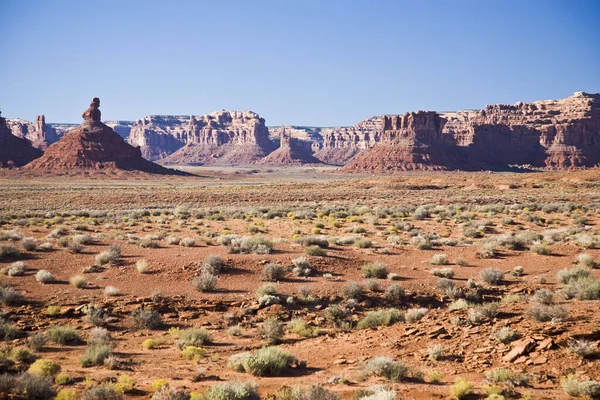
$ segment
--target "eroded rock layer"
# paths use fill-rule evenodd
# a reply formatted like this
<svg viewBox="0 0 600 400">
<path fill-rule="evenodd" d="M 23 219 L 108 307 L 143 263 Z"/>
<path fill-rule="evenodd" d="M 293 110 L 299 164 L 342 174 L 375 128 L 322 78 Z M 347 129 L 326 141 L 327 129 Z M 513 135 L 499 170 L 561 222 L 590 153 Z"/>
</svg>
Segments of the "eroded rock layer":
<svg viewBox="0 0 600 400">
<path fill-rule="evenodd" d="M 271 165 L 281 165 L 279 166 L 290 165 L 317 164 L 321 162 L 313 156 L 310 142 L 299 140 L 290 133 L 287 132 L 285 127 L 282 127 L 280 131 L 280 144 L 279 148 L 257 162 L 258 164 Z"/>
<path fill-rule="evenodd" d="M 269 138 L 269 133 L 264 120 L 255 113 L 250 111 L 239 112 L 235 111 L 222 111 L 203 116 L 190 116 L 187 128 L 183 129 L 175 139 L 186 144 L 162 160 L 161 164 L 231 165 L 250 164 L 254 163 L 275 149 Z"/>
<path fill-rule="evenodd" d="M 43 155 L 42 151 L 32 146 L 31 142 L 27 139 L 15 136 L 11 131 L 5 118 L 0 117 L 0 168 L 11 167 L 20 167 Z"/>
<path fill-rule="evenodd" d="M 480 111 L 461 111 L 453 113 L 420 112 L 394 116 L 383 116 L 383 129 L 379 143 L 344 167 L 347 171 L 397 171 L 418 169 L 423 170 L 473 170 L 490 169 L 505 170 L 515 166 L 551 169 L 564 169 L 595 166 L 600 164 L 600 95 L 578 92 L 566 99 L 542 101 L 527 103 L 520 102 L 514 105 L 491 105 Z"/>
<path fill-rule="evenodd" d="M 49 146 L 41 157 L 26 165 L 24 169 L 53 171 L 60 170 L 86 169 L 93 170 L 113 170 L 136 171 L 158 174 L 179 174 L 178 171 L 168 169 L 153 163 L 143 158 L 140 149 L 127 144 L 121 136 L 108 126 L 100 121 L 99 100 L 95 99 L 89 109 L 83 113 L 84 123 L 67 133 L 57 142 Z"/>
</svg>

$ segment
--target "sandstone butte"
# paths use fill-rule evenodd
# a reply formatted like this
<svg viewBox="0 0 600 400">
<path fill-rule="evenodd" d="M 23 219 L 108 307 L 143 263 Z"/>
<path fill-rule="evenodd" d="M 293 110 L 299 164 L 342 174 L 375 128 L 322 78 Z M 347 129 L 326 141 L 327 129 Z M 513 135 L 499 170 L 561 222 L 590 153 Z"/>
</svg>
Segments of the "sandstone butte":
<svg viewBox="0 0 600 400">
<path fill-rule="evenodd" d="M 420 170 L 507 170 L 514 166 L 550 169 L 566 169 L 597 166 L 600 162 L 600 94 L 576 93 L 567 99 L 520 103 L 513 105 L 491 105 L 480 111 L 461 111 L 453 113 L 439 113 L 428 111 L 413 112 L 395 116 L 383 116 L 381 120 L 381 135 L 380 140 L 342 168 L 347 171 L 370 171 L 374 172 Z"/>
<path fill-rule="evenodd" d="M 127 144 L 122 137 L 109 127 L 101 122 L 100 102 L 98 98 L 94 98 L 90 106 L 82 115 L 84 122 L 64 135 L 59 141 L 49 146 L 42 156 L 23 167 L 28 170 L 73 170 L 82 169 L 86 170 L 137 171 L 155 174 L 183 174 L 181 172 L 162 167 L 143 158 L 140 149 Z"/>
<path fill-rule="evenodd" d="M 322 163 L 312 155 L 312 151 L 310 143 L 298 140 L 287 133 L 285 127 L 283 126 L 280 132 L 280 144 L 279 148 L 257 162 L 257 164 L 272 165 L 296 165 L 317 164 Z"/>
<path fill-rule="evenodd" d="M 0 116 L 0 167 L 20 167 L 43 155 L 42 151 L 33 147 L 30 141 L 26 139 L 14 136 L 7 125 L 6 119 Z"/>
</svg>

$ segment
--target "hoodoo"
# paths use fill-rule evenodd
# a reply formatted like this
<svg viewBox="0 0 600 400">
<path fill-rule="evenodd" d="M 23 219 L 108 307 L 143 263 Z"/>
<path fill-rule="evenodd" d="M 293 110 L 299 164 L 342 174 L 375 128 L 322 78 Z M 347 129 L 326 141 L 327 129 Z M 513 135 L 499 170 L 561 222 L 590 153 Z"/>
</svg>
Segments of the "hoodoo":
<svg viewBox="0 0 600 400">
<path fill-rule="evenodd" d="M 38 170 L 69 170 L 74 169 L 139 171 L 156 174 L 181 174 L 181 172 L 162 167 L 143 158 L 139 147 L 134 147 L 126 143 L 123 138 L 108 126 L 101 122 L 100 102 L 99 98 L 94 98 L 90 106 L 82 115 L 84 122 L 64 135 L 59 141 L 49 146 L 43 156 L 27 165 L 25 169 Z"/>
</svg>

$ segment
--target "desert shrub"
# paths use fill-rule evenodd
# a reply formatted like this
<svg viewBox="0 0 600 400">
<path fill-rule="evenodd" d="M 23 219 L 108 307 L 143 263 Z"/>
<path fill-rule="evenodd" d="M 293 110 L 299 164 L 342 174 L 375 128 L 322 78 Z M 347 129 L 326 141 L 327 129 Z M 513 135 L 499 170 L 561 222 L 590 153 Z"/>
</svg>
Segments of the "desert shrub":
<svg viewBox="0 0 600 400">
<path fill-rule="evenodd" d="M 491 302 L 489 303 L 485 303 L 474 307 L 469 310 L 469 320 L 473 323 L 479 323 L 486 319 L 490 319 L 496 317 L 499 312 L 499 303 L 495 302 Z"/>
<path fill-rule="evenodd" d="M 0 285 L 0 302 L 6 305 L 18 305 L 24 303 L 24 297 L 17 291 L 13 287 L 5 285 Z"/>
<path fill-rule="evenodd" d="M 36 332 L 38 333 L 31 334 L 27 339 L 27 345 L 31 350 L 35 352 L 39 352 L 42 351 L 47 341 L 47 339 L 45 335 L 41 332 Z"/>
<path fill-rule="evenodd" d="M 274 263 L 268 263 L 263 269 L 262 273 L 262 277 L 263 281 L 276 282 L 284 279 L 286 272 L 285 268 L 282 265 Z"/>
<path fill-rule="evenodd" d="M 37 246 L 37 242 L 36 242 L 35 238 L 31 237 L 27 237 L 23 239 L 22 238 L 21 245 L 24 249 L 28 251 L 32 251 L 36 250 Z"/>
<path fill-rule="evenodd" d="M 592 277 L 587 277 L 583 278 L 579 278 L 574 280 L 570 280 L 565 286 L 563 290 L 568 298 L 576 298 L 580 300 L 593 300 L 600 299 L 600 280 L 596 279 Z"/>
<path fill-rule="evenodd" d="M 464 309 L 469 307 L 469 303 L 464 299 L 458 299 L 451 303 L 448 307 L 449 310 L 457 310 Z"/>
<path fill-rule="evenodd" d="M 195 239 L 191 238 L 184 238 L 179 241 L 179 245 L 180 245 L 184 247 L 193 247 L 197 244 L 196 243 Z"/>
<path fill-rule="evenodd" d="M 311 264 L 309 260 L 305 257 L 299 257 L 292 260 L 291 261 L 293 266 L 299 268 L 303 270 L 308 268 L 309 269 L 311 268 Z"/>
<path fill-rule="evenodd" d="M 450 279 L 454 277 L 455 273 L 453 269 L 451 268 L 434 268 L 429 272 L 433 275 L 439 277 L 444 277 L 442 278 Z"/>
<path fill-rule="evenodd" d="M 363 276 L 366 278 L 378 278 L 382 279 L 386 278 L 387 274 L 388 274 L 388 270 L 386 265 L 380 262 L 375 262 L 373 263 L 369 263 L 363 266 L 362 269 Z"/>
<path fill-rule="evenodd" d="M 560 283 L 564 284 L 568 284 L 571 280 L 577 280 L 583 278 L 588 278 L 590 275 L 590 270 L 591 269 L 579 266 L 571 269 L 566 268 L 561 270 L 557 273 L 557 279 Z"/>
<path fill-rule="evenodd" d="M 167 236 L 166 239 L 165 239 L 168 244 L 173 245 L 179 245 L 181 238 L 180 238 L 176 236 Z"/>
<path fill-rule="evenodd" d="M 118 393 L 130 393 L 134 391 L 137 384 L 137 382 L 132 378 L 126 375 L 121 375 L 118 379 L 116 384 L 114 386 Z"/>
<path fill-rule="evenodd" d="M 327 255 L 327 251 L 324 249 L 318 246 L 308 246 L 303 250 L 305 250 L 305 254 L 311 256 L 315 256 L 323 257 Z"/>
<path fill-rule="evenodd" d="M 14 391 L 24 399 L 33 400 L 45 400 L 52 399 L 56 393 L 53 387 L 53 382 L 51 376 L 43 376 L 26 373 L 18 377 L 16 381 L 16 386 Z"/>
<path fill-rule="evenodd" d="M 315 337 L 319 335 L 319 329 L 311 327 L 301 318 L 293 318 L 288 324 L 289 328 L 292 332 L 304 337 Z"/>
<path fill-rule="evenodd" d="M 209 272 L 212 274 L 220 274 L 226 265 L 224 260 L 220 257 L 215 255 L 209 255 L 203 260 L 202 267 L 202 272 Z"/>
<path fill-rule="evenodd" d="M 318 385 L 312 385 L 306 388 L 296 387 L 282 387 L 275 395 L 275 400 L 340 400 L 339 396 L 333 392 L 326 389 L 322 386 Z"/>
<path fill-rule="evenodd" d="M 209 387 L 205 392 L 201 398 L 201 400 L 261 400 L 255 384 L 251 382 L 239 383 L 241 382 L 225 382 L 227 383 L 222 383 Z"/>
<path fill-rule="evenodd" d="M 397 396 L 396 392 L 390 389 L 384 387 L 376 386 L 368 390 L 359 389 L 356 393 L 354 398 L 360 400 L 396 400 Z"/>
<path fill-rule="evenodd" d="M 359 329 L 373 328 L 380 326 L 388 326 L 393 324 L 404 320 L 404 315 L 399 309 L 391 308 L 386 310 L 370 311 L 363 319 L 358 322 L 357 327 Z"/>
<path fill-rule="evenodd" d="M 20 254 L 20 252 L 15 246 L 11 245 L 6 245 L 2 244 L 4 245 L 0 245 L 0 260 L 5 260 L 13 258 L 17 258 Z"/>
<path fill-rule="evenodd" d="M 113 350 L 111 345 L 109 343 L 93 341 L 88 344 L 84 356 L 80 360 L 82 367 L 89 367 L 94 366 L 103 365 L 104 361 L 112 354 Z"/>
<path fill-rule="evenodd" d="M 45 242 L 39 245 L 39 249 L 46 252 L 50 251 L 54 248 L 53 247 L 52 243 L 48 242 Z"/>
<path fill-rule="evenodd" d="M 275 284 L 271 283 L 266 283 L 262 285 L 257 289 L 257 295 L 259 298 L 266 295 L 275 295 L 277 292 L 277 287 Z"/>
<path fill-rule="evenodd" d="M 279 343 L 284 334 L 283 324 L 278 319 L 273 317 L 274 318 L 267 318 L 259 328 L 259 333 L 262 338 L 267 339 L 270 344 L 274 344 Z"/>
<path fill-rule="evenodd" d="M 98 254 L 95 258 L 96 265 L 103 266 L 109 264 L 114 264 L 121 258 L 121 253 L 120 246 L 116 245 L 112 245 L 109 249 Z"/>
<path fill-rule="evenodd" d="M 274 304 L 279 304 L 281 301 L 280 297 L 278 296 L 266 294 L 266 295 L 261 296 L 258 300 L 259 304 L 261 307 L 265 307 Z"/>
<path fill-rule="evenodd" d="M 506 383 L 511 386 L 527 386 L 529 381 L 529 377 L 528 376 L 514 371 L 509 368 L 499 368 L 484 372 L 486 379 L 491 383 Z"/>
<path fill-rule="evenodd" d="M 237 237 L 232 239 L 227 246 L 228 251 L 231 253 L 237 253 L 248 254 L 252 253 L 257 254 L 269 254 L 273 251 L 273 246 L 272 242 L 265 238 L 261 236 L 257 236 L 253 237 Z"/>
<path fill-rule="evenodd" d="M 435 344 L 433 345 L 428 346 L 427 351 L 429 360 L 434 361 L 439 361 L 443 359 L 444 357 L 445 350 L 443 346 L 439 344 Z"/>
<path fill-rule="evenodd" d="M 95 326 L 99 326 L 104 325 L 106 320 L 108 316 L 101 307 L 97 306 L 89 306 L 87 310 L 87 318 L 86 318 L 88 322 Z"/>
<path fill-rule="evenodd" d="M 409 376 L 411 369 L 408 365 L 401 361 L 395 361 L 391 358 L 382 356 L 378 356 L 370 360 L 365 367 L 365 373 L 368 375 L 380 376 L 394 382 L 399 382 L 405 379 Z"/>
<path fill-rule="evenodd" d="M 536 242 L 531 245 L 530 250 L 535 253 L 541 255 L 551 255 L 552 251 L 550 247 L 546 244 L 541 242 Z"/>
<path fill-rule="evenodd" d="M 405 314 L 405 321 L 408 322 L 416 322 L 422 319 L 428 311 L 428 309 L 426 308 L 412 308 L 414 309 L 409 309 Z"/>
<path fill-rule="evenodd" d="M 162 325 L 162 319 L 160 314 L 155 310 L 144 308 L 138 308 L 132 312 L 132 316 L 133 322 L 136 328 L 141 329 L 156 329 Z"/>
<path fill-rule="evenodd" d="M 341 288 L 340 295 L 345 299 L 357 299 L 361 297 L 362 296 L 363 288 L 359 283 L 355 282 L 348 282 Z"/>
<path fill-rule="evenodd" d="M 402 286 L 398 284 L 390 284 L 392 285 L 388 286 L 384 293 L 385 298 L 389 300 L 390 301 L 396 301 L 401 300 L 405 293 L 404 287 L 403 289 Z"/>
<path fill-rule="evenodd" d="M 7 274 L 12 277 L 17 276 L 23 276 L 25 273 L 27 269 L 26 265 L 22 261 L 18 261 L 13 263 L 12 263 L 7 270 Z"/>
<path fill-rule="evenodd" d="M 100 385 L 95 385 L 90 388 L 82 394 L 81 400 L 120 400 L 124 399 L 123 395 L 116 390 L 114 386 L 108 383 L 105 383 Z"/>
<path fill-rule="evenodd" d="M 472 391 L 472 384 L 463 378 L 456 378 L 455 383 L 450 386 L 450 392 L 453 397 L 457 399 L 463 399 L 469 395 Z"/>
<path fill-rule="evenodd" d="M 136 261 L 136 270 L 141 274 L 147 273 L 149 269 L 149 265 L 147 261 L 148 260 L 143 259 L 141 260 Z"/>
<path fill-rule="evenodd" d="M 55 399 L 53 400 L 79 400 L 79 397 L 78 392 L 72 389 L 61 389 L 57 394 Z"/>
<path fill-rule="evenodd" d="M 491 337 L 500 342 L 506 344 L 511 342 L 519 338 L 520 338 L 520 334 L 516 331 L 509 327 L 503 327 L 497 330 L 492 330 Z"/>
<path fill-rule="evenodd" d="M 184 359 L 189 360 L 198 360 L 206 355 L 206 351 L 204 348 L 196 346 L 187 346 L 182 349 L 181 353 L 181 357 Z"/>
<path fill-rule="evenodd" d="M 106 286 L 103 291 L 103 292 L 106 296 L 110 296 L 110 297 L 114 296 L 118 296 L 120 294 L 120 290 L 117 288 L 113 286 Z"/>
<path fill-rule="evenodd" d="M 557 305 L 549 305 L 541 304 L 536 302 L 532 302 L 528 311 L 527 314 L 539 322 L 556 321 L 562 321 L 566 320 L 568 316 L 568 312 L 563 306 Z"/>
<path fill-rule="evenodd" d="M 595 355 L 597 351 L 597 344 L 584 339 L 580 339 L 578 340 L 572 340 L 568 342 L 568 351 L 579 356 L 583 358 L 591 357 Z"/>
<path fill-rule="evenodd" d="M 443 379 L 445 375 L 443 372 L 439 371 L 431 371 L 427 373 L 427 375 L 428 381 L 432 383 L 437 383 L 441 381 Z"/>
<path fill-rule="evenodd" d="M 43 284 L 48 283 L 54 282 L 56 280 L 53 274 L 50 272 L 46 270 L 40 270 L 36 273 L 35 277 L 38 282 Z"/>
<path fill-rule="evenodd" d="M 366 238 L 359 238 L 354 241 L 354 245 L 356 248 L 360 248 L 362 249 L 367 248 L 371 248 L 373 245 L 372 241 Z"/>
<path fill-rule="evenodd" d="M 600 263 L 596 262 L 593 257 L 590 254 L 584 253 L 577 255 L 576 261 L 579 266 L 586 268 L 598 268 L 600 265 Z"/>
<path fill-rule="evenodd" d="M 554 293 L 547 289 L 543 288 L 538 290 L 534 293 L 534 294 L 531 299 L 532 302 L 536 302 L 540 304 L 546 305 L 550 305 L 553 304 L 554 300 Z"/>
<path fill-rule="evenodd" d="M 27 365 L 31 364 L 35 362 L 37 358 L 37 356 L 32 353 L 28 350 L 23 348 L 16 348 L 18 349 L 14 349 L 11 353 L 11 356 L 14 361 L 22 365 Z"/>
<path fill-rule="evenodd" d="M 88 282 L 87 282 L 86 278 L 81 275 L 76 275 L 70 278 L 69 279 L 69 283 L 73 286 L 77 288 L 81 289 L 87 286 Z"/>
<path fill-rule="evenodd" d="M 2 318 L 0 318 L 0 340 L 5 340 L 14 339 L 20 336 L 21 335 L 21 331 L 13 325 L 13 324 L 6 321 Z"/>
<path fill-rule="evenodd" d="M 329 244 L 328 240 L 322 237 L 319 237 L 314 236 L 310 237 L 300 237 L 295 239 L 294 242 L 300 244 L 305 247 L 313 246 L 317 246 L 323 248 L 328 248 Z"/>
<path fill-rule="evenodd" d="M 571 375 L 566 376 L 561 379 L 561 385 L 563 389 L 569 396 L 574 397 L 579 397 L 583 396 L 587 397 L 591 399 L 595 399 L 600 397 L 600 383 L 596 381 L 592 380 L 580 381 L 577 375 L 569 374 Z"/>
<path fill-rule="evenodd" d="M 433 265 L 448 265 L 449 263 L 449 259 L 447 255 L 445 254 L 436 254 L 430 259 L 429 263 Z"/>
<path fill-rule="evenodd" d="M 513 269 L 513 274 L 516 276 L 522 276 L 524 273 L 524 268 L 521 266 L 515 266 Z"/>
<path fill-rule="evenodd" d="M 60 365 L 52 361 L 43 359 L 37 359 L 29 368 L 27 372 L 34 375 L 43 376 L 54 376 L 58 374 L 61 369 Z"/>
<path fill-rule="evenodd" d="M 82 253 L 85 247 L 83 244 L 74 242 L 68 242 L 66 246 L 67 250 L 72 254 L 78 254 Z M 65 239 L 67 238 L 62 238 Z"/>
<path fill-rule="evenodd" d="M 344 320 L 348 314 L 348 310 L 345 308 L 337 304 L 333 304 L 328 307 L 325 311 L 325 315 L 326 319 L 334 324 L 334 325 L 339 326 Z"/>
<path fill-rule="evenodd" d="M 59 374 L 54 377 L 54 381 L 56 385 L 67 385 L 70 381 L 70 379 L 68 375 L 64 374 Z"/>
<path fill-rule="evenodd" d="M 188 329 L 180 330 L 177 335 L 178 338 L 177 343 L 180 349 L 190 346 L 194 346 L 199 347 L 208 344 L 212 343 L 212 338 L 211 334 L 207 330 L 200 328 L 190 328 Z"/>
<path fill-rule="evenodd" d="M 209 292 L 213 291 L 216 287 L 217 281 L 217 277 L 211 273 L 207 272 L 202 272 L 201 275 L 195 277 L 192 281 L 192 285 L 197 291 L 204 292 Z"/>
<path fill-rule="evenodd" d="M 501 283 L 502 283 L 503 277 L 503 272 L 497 269 L 493 268 L 485 268 L 480 272 L 480 276 L 482 280 L 488 284 L 493 285 L 497 285 Z"/>
<path fill-rule="evenodd" d="M 238 372 L 245 372 L 257 376 L 278 376 L 286 368 L 298 362 L 296 358 L 290 354 L 276 347 L 266 347 L 251 353 L 244 353 L 231 356 L 228 363 L 228 367 Z"/>
<path fill-rule="evenodd" d="M 110 334 L 106 328 L 100 327 L 94 327 L 91 331 L 90 336 L 89 343 L 93 342 L 98 343 L 109 343 L 110 341 Z"/>
<path fill-rule="evenodd" d="M 56 326 L 48 329 L 47 334 L 50 340 L 57 344 L 62 345 L 78 343 L 81 339 L 79 335 L 75 329 L 70 327 L 60 326 Z"/>
<path fill-rule="evenodd" d="M 163 387 L 167 387 L 169 386 L 169 382 L 163 379 L 159 379 L 152 382 L 151 387 L 152 391 L 157 392 L 163 388 Z"/>
<path fill-rule="evenodd" d="M 142 345 L 145 349 L 150 350 L 157 348 L 158 344 L 158 343 L 156 340 L 152 339 L 146 339 L 142 344 Z"/>
<path fill-rule="evenodd" d="M 414 236 L 411 240 L 411 244 L 415 246 L 420 250 L 428 250 L 432 249 L 434 245 L 432 241 L 429 239 L 419 235 L 418 236 Z"/>
</svg>

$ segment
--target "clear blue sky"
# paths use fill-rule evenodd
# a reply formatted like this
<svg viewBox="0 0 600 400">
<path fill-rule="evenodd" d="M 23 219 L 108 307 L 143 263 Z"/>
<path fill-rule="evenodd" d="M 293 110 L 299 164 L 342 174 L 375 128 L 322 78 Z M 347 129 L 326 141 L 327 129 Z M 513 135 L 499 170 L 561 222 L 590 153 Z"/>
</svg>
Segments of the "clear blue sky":
<svg viewBox="0 0 600 400">
<path fill-rule="evenodd" d="M 417 110 L 452 110 L 483 107 L 492 103 L 507 103 L 567 97 L 575 91 L 600 92 L 600 0 L 454 0 L 388 0 L 339 0 L 141 1 L 128 0 L 68 1 L 0 0 L 0 107 L 5 117 L 30 119 L 43 112 L 49 122 L 77 122 L 93 96 L 101 97 L 103 118 L 134 120 L 150 114 L 204 114 L 221 109 L 256 110 L 270 125 L 287 124 L 326 126 L 350 125 L 370 116 Z"/>
</svg>

